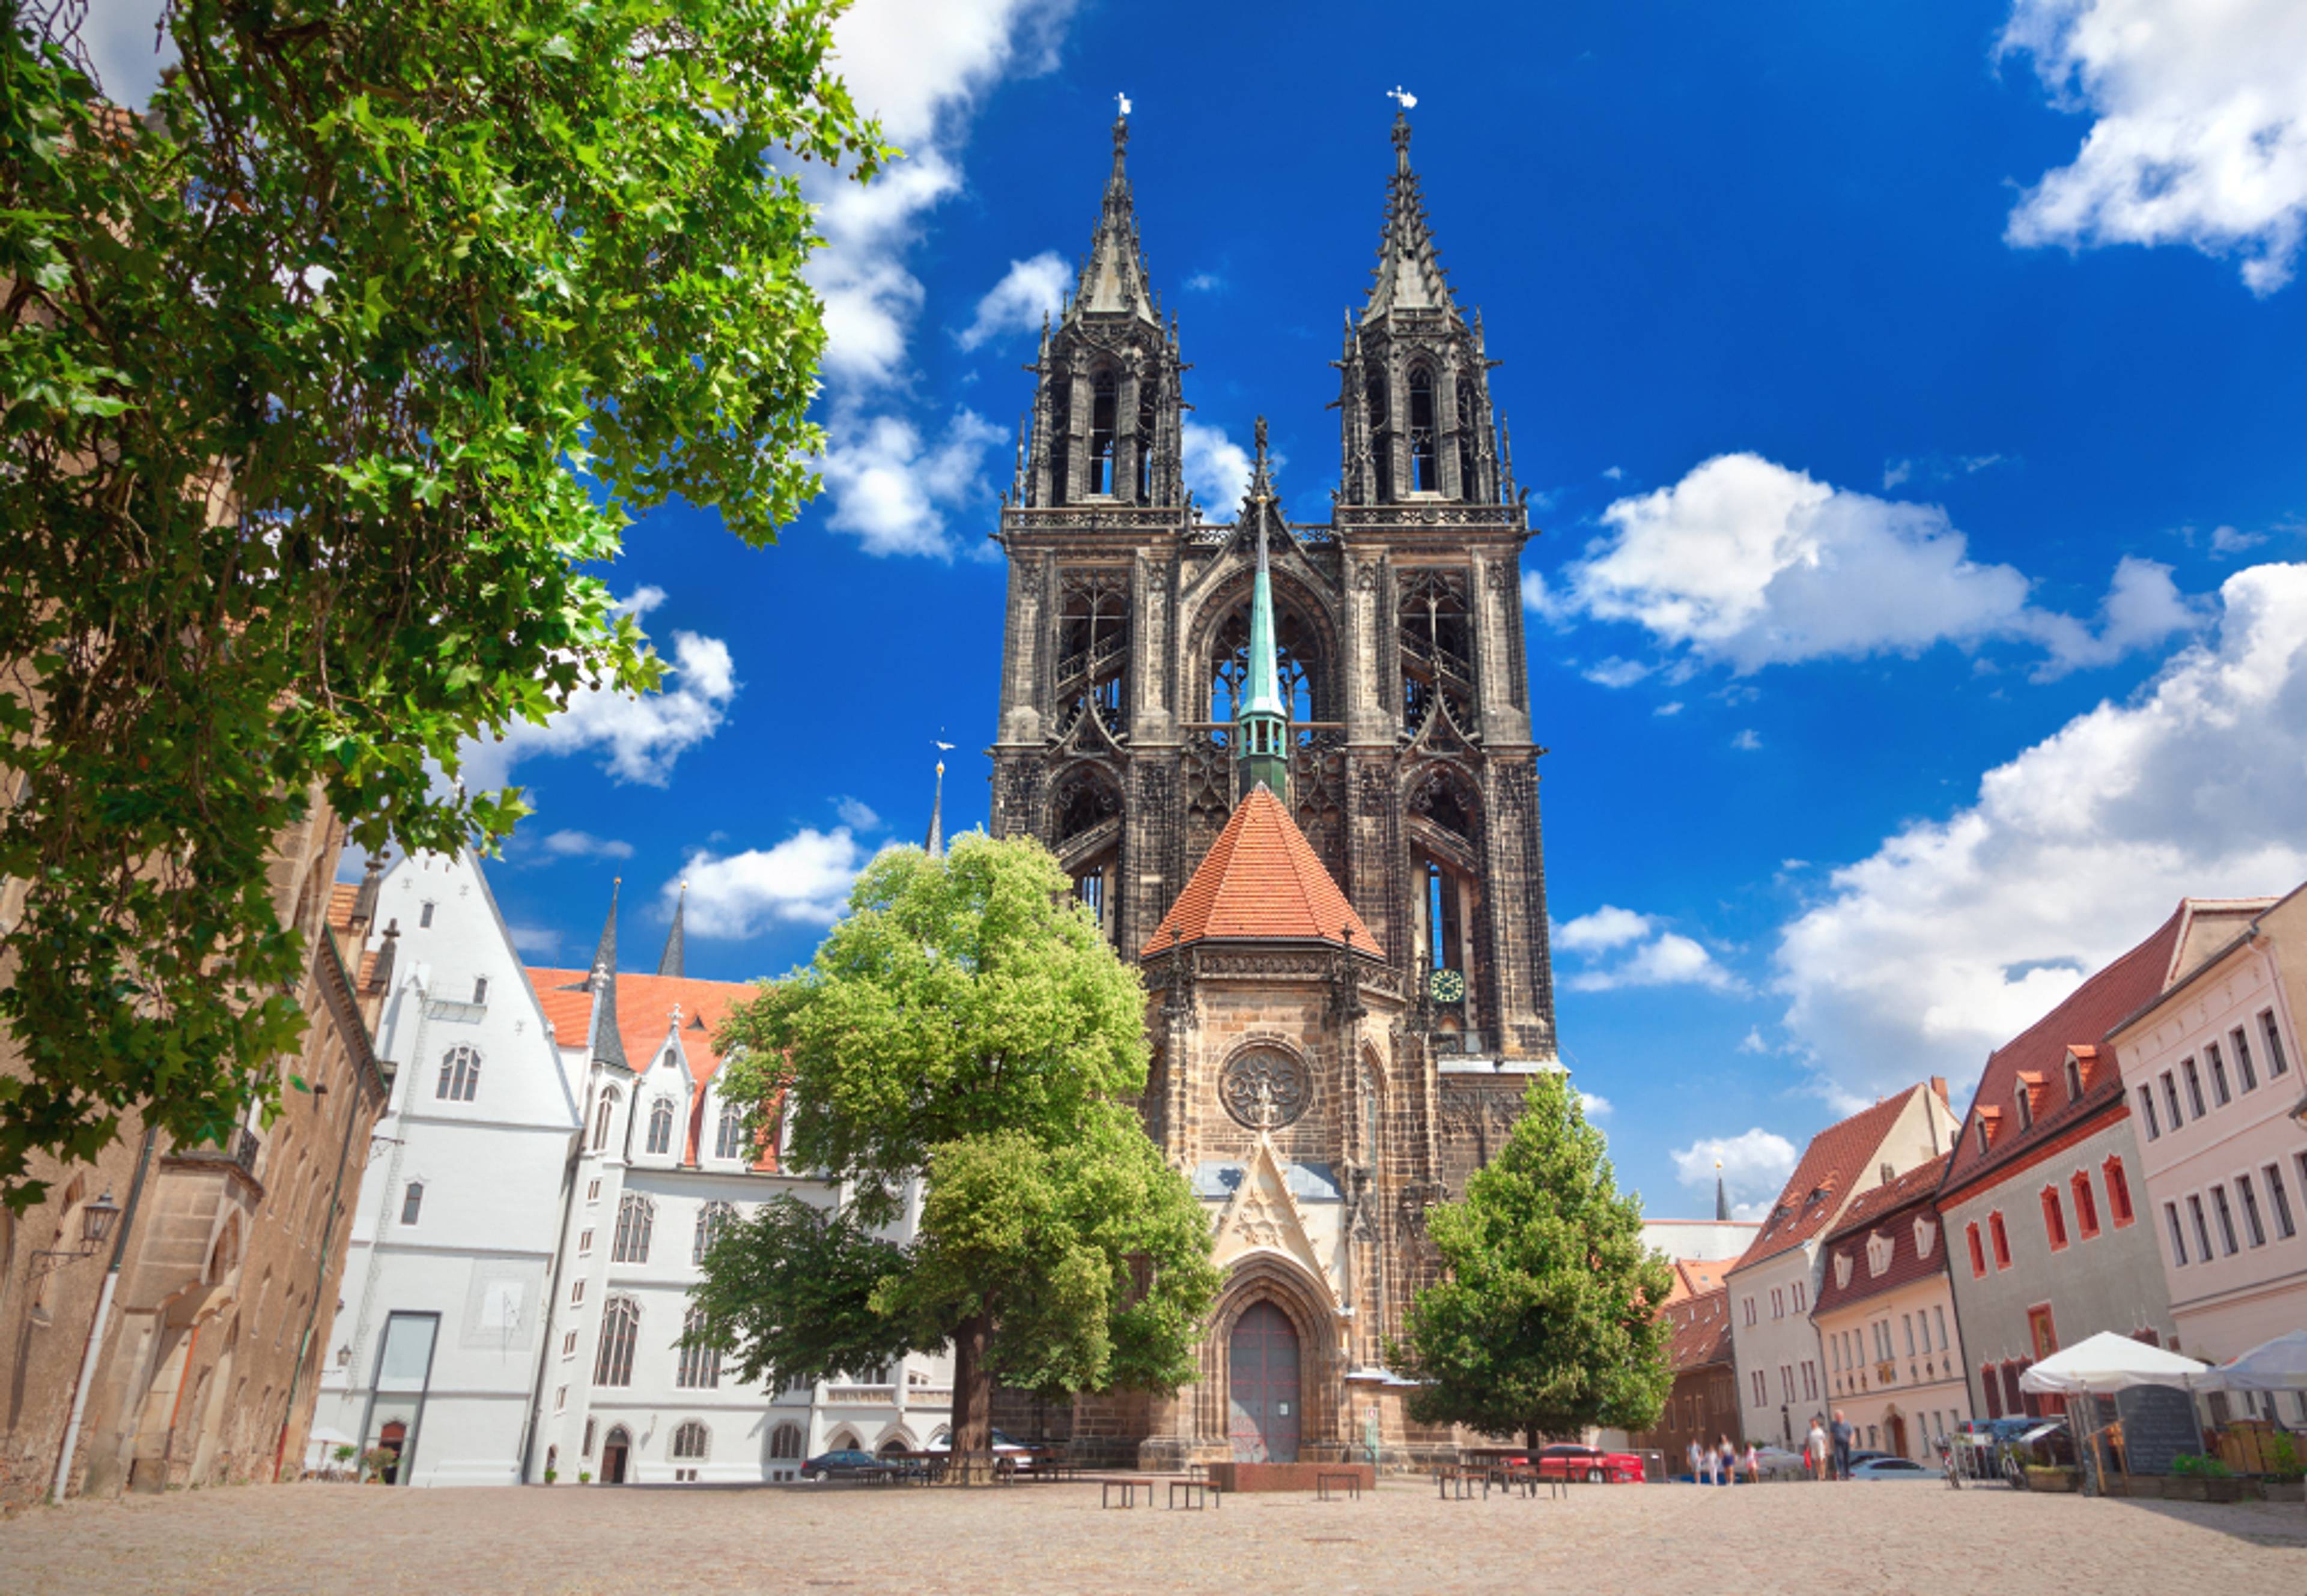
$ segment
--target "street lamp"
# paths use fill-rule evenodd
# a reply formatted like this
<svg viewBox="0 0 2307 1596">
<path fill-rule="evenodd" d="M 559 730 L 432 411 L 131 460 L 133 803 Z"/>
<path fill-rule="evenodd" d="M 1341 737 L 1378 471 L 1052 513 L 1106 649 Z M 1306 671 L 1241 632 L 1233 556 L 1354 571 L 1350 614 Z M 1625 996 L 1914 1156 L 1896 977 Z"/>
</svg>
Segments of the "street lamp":
<svg viewBox="0 0 2307 1596">
<path fill-rule="evenodd" d="M 83 1206 L 81 1242 L 77 1248 L 62 1247 L 37 1251 L 31 1257 L 50 1261 L 35 1266 L 39 1269 L 55 1268 L 94 1255 L 109 1237 L 123 1211 L 107 1188 L 100 1197 Z"/>
</svg>

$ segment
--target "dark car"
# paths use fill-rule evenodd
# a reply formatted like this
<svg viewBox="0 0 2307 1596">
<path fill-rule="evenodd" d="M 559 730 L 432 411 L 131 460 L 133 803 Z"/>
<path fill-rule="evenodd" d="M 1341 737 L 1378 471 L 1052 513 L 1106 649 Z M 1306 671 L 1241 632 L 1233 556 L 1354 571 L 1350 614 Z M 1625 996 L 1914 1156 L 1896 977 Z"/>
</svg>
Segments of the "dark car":
<svg viewBox="0 0 2307 1596">
<path fill-rule="evenodd" d="M 1643 1482 L 1646 1475 L 1642 1460 L 1634 1454 L 1605 1452 L 1596 1447 L 1574 1444 L 1556 1444 L 1541 1449 L 1536 1463 L 1541 1478 L 1594 1482 Z"/>
<path fill-rule="evenodd" d="M 857 1477 L 878 1472 L 889 1466 L 885 1461 L 863 1450 L 842 1449 L 822 1454 L 806 1460 L 801 1467 L 802 1479 L 810 1480 Z"/>
</svg>

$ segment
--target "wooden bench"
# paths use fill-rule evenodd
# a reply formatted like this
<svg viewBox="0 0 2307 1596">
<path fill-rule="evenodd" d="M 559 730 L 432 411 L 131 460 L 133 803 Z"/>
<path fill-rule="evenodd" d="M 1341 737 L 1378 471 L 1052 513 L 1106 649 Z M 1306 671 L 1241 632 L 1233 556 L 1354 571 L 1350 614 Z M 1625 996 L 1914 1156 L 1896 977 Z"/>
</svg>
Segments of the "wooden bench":
<svg viewBox="0 0 2307 1596">
<path fill-rule="evenodd" d="M 1325 1471 L 1316 1474 L 1317 1500 L 1326 1501 L 1339 1498 L 1334 1493 L 1342 1490 L 1356 1502 L 1360 1498 L 1362 1476 L 1359 1471 Z"/>
<path fill-rule="evenodd" d="M 1150 1507 L 1154 1500 L 1154 1480 L 1130 1477 L 1111 1477 L 1100 1480 L 1102 1509 L 1112 1506 L 1111 1495 L 1118 1489 L 1121 1493 L 1120 1507 L 1134 1508 L 1136 1492 L 1143 1490 L 1146 1505 Z"/>
<path fill-rule="evenodd" d="M 1184 1506 L 1189 1510 L 1214 1509 L 1222 1506 L 1222 1493 L 1205 1478 L 1188 1478 L 1169 1480 L 1169 1507 L 1175 1511 L 1180 1507 L 1180 1492 L 1184 1492 Z"/>
<path fill-rule="evenodd" d="M 1483 1484 L 1485 1497 L 1487 1494 L 1487 1475 L 1485 1471 L 1454 1465 L 1439 1465 L 1434 1471 L 1438 1499 L 1472 1500 L 1474 1487 L 1479 1482 Z"/>
</svg>

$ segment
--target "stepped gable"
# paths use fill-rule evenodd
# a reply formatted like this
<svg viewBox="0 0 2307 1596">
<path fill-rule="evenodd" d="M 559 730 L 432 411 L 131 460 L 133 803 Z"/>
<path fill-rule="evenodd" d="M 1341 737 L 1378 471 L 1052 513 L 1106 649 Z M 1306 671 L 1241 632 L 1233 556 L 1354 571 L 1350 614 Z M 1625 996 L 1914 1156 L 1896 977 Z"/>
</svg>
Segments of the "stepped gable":
<svg viewBox="0 0 2307 1596">
<path fill-rule="evenodd" d="M 1385 957 L 1368 929 L 1322 863 L 1282 802 L 1262 784 L 1239 804 L 1140 956 L 1150 957 L 1181 943 L 1236 939 L 1316 940 L 1343 947 L 1350 928 L 1353 948 L 1379 958 Z"/>
<path fill-rule="evenodd" d="M 2071 1046 L 2095 1048 L 2117 1025 L 2159 995 L 2169 981 L 2188 907 L 2184 903 L 2144 940 L 2105 966 L 2033 1025 L 1989 1056 L 1942 1188 L 1942 1197 L 2012 1160 L 2124 1095 L 2118 1071 L 2102 1065 L 2093 1070 L 2080 1101 L 2069 1101 L 2063 1081 L 2065 1055 Z M 2055 1088 L 2037 1094 L 2041 1108 L 2030 1128 L 2020 1131 L 2011 1103 L 2021 1075 L 2036 1077 Z M 1977 1126 L 1982 1108 L 1994 1111 L 1989 1146 L 1982 1153 Z"/>
<path fill-rule="evenodd" d="M 1916 1095 L 1933 1088 L 1920 1084 L 1887 1098 L 1815 1135 L 1773 1206 L 1759 1235 L 1729 1271 L 1733 1274 L 1804 1243 L 1833 1221 L 1851 1192 L 1874 1176 L 1869 1163 L 1896 1120 Z"/>
</svg>

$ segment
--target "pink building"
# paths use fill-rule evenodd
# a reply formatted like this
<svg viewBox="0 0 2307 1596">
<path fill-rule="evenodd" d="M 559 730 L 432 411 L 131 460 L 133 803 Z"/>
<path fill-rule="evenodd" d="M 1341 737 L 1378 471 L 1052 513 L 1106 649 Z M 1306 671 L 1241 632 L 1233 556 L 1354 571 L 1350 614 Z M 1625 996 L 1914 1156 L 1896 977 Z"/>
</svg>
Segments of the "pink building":
<svg viewBox="0 0 2307 1596">
<path fill-rule="evenodd" d="M 2303 1066 L 2297 1019 L 2307 1002 L 2307 886 L 2247 918 L 2197 965 L 2109 1033 L 2138 1134 L 2145 1191 L 2168 1284 L 2177 1346 L 2193 1357 L 2221 1360 L 2307 1323 L 2307 1066 Z M 2307 1423 L 2305 1397 L 2281 1418 Z"/>
</svg>

